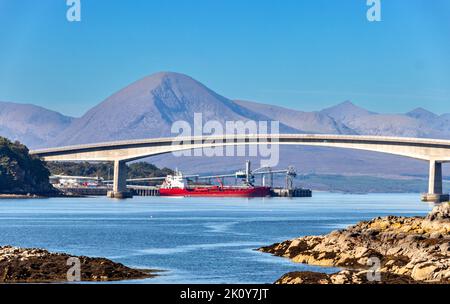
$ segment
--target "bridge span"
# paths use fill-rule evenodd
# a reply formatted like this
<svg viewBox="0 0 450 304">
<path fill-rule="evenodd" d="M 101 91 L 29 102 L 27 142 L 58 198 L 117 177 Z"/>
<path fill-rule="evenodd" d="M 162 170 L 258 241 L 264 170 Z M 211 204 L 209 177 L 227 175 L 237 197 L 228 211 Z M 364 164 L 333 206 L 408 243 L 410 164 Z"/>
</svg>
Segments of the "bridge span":
<svg viewBox="0 0 450 304">
<path fill-rule="evenodd" d="M 168 138 L 122 141 L 95 144 L 91 144 L 30 151 L 31 154 L 40 157 L 46 161 L 109 161 L 114 162 L 114 181 L 113 190 L 108 196 L 118 198 L 125 197 L 127 192 L 126 183 L 126 162 L 134 161 L 140 159 L 179 151 L 226 146 L 253 145 L 298 145 L 341 148 L 363 150 L 397 155 L 429 162 L 429 192 L 424 196 L 424 200 L 431 201 L 440 201 L 449 200 L 448 195 L 443 194 L 442 177 L 442 164 L 450 161 L 450 140 L 415 138 L 368 136 L 330 135 L 291 134 L 263 134 L 259 135 L 247 134 L 241 135 L 209 136 L 181 138 Z"/>
</svg>

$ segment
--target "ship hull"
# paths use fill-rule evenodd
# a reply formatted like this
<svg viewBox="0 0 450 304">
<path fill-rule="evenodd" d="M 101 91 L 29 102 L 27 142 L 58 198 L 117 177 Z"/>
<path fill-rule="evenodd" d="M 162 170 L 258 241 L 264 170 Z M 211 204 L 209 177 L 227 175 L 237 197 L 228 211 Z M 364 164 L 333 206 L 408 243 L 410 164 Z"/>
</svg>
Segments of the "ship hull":
<svg viewBox="0 0 450 304">
<path fill-rule="evenodd" d="M 270 188 L 266 187 L 239 188 L 221 188 L 202 188 L 180 189 L 176 188 L 168 189 L 160 188 L 160 196 L 179 197 L 265 197 L 270 196 Z"/>
</svg>

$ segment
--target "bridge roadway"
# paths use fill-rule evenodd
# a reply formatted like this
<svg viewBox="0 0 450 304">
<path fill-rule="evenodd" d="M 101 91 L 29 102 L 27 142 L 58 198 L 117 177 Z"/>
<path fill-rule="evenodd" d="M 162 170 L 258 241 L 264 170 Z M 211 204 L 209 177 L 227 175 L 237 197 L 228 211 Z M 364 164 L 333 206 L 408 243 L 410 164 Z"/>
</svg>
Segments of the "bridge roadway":
<svg viewBox="0 0 450 304">
<path fill-rule="evenodd" d="M 121 198 L 127 196 L 126 179 L 126 163 L 147 157 L 187 150 L 227 146 L 252 145 L 298 145 L 341 148 L 363 150 L 397 155 L 429 162 L 429 187 L 428 194 L 424 195 L 424 200 L 431 201 L 441 201 L 448 200 L 448 195 L 443 195 L 442 178 L 442 164 L 450 161 L 450 140 L 415 138 L 368 136 L 330 135 L 293 134 L 263 134 L 259 135 L 248 134 L 244 135 L 204 136 L 202 137 L 168 138 L 122 141 L 94 144 L 89 144 L 32 151 L 31 154 L 40 157 L 46 161 L 114 161 L 114 181 L 113 190 L 109 195 L 110 197 Z"/>
</svg>

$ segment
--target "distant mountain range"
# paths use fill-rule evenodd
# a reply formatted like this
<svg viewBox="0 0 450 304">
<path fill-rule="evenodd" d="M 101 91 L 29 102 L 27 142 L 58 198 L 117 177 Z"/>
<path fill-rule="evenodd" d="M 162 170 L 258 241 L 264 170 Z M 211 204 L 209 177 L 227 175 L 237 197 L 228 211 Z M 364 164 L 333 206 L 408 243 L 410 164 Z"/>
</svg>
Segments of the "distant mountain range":
<svg viewBox="0 0 450 304">
<path fill-rule="evenodd" d="M 216 93 L 199 82 L 186 75 L 174 73 L 157 73 L 136 82 L 117 92 L 79 118 L 68 117 L 56 112 L 32 105 L 0 102 L 0 133 L 14 140 L 19 140 L 34 148 L 127 139 L 135 139 L 170 136 L 173 122 L 183 120 L 192 123 L 194 113 L 203 113 L 204 120 L 216 120 L 223 122 L 230 120 L 280 120 L 282 131 L 290 133 L 356 134 L 440 138 L 450 138 L 450 114 L 438 115 L 421 108 L 412 111 L 405 114 L 381 114 L 368 111 L 347 101 L 333 107 L 316 112 L 305 112 L 261 103 L 238 100 L 231 100 Z"/>
<path fill-rule="evenodd" d="M 0 102 L 0 135 L 8 138 L 12 140 L 17 140 L 31 147 L 44 147 L 53 141 L 55 137 L 68 128 L 74 120 L 74 118 L 65 116 L 59 113 L 38 106 L 27 104 L 21 104 L 6 102 Z"/>
<path fill-rule="evenodd" d="M 421 108 L 402 114 L 381 114 L 368 111 L 348 101 L 318 112 L 305 112 L 261 103 L 239 100 L 232 100 L 220 95 L 188 76 L 182 74 L 165 72 L 155 74 L 142 79 L 117 92 L 79 118 L 72 118 L 37 106 L 0 102 L 0 135 L 23 142 L 32 148 L 38 148 L 129 139 L 153 138 L 173 135 L 170 130 L 174 121 L 183 120 L 192 123 L 194 113 L 203 113 L 203 120 L 217 120 L 221 122 L 240 120 L 280 120 L 280 131 L 284 133 L 309 133 L 400 136 L 450 139 L 450 114 L 438 115 Z M 373 172 L 384 175 L 412 174 L 424 168 L 423 164 L 392 156 L 388 156 L 366 152 L 344 151 L 335 149 L 299 147 L 284 147 L 282 151 L 283 158 L 282 165 L 291 163 L 311 173 L 368 173 Z M 170 156 L 154 158 L 161 165 L 177 166 L 190 171 L 210 172 L 242 165 L 243 159 L 225 159 L 220 162 L 209 159 L 174 159 Z M 396 167 L 392 166 L 392 161 L 396 161 Z"/>
</svg>

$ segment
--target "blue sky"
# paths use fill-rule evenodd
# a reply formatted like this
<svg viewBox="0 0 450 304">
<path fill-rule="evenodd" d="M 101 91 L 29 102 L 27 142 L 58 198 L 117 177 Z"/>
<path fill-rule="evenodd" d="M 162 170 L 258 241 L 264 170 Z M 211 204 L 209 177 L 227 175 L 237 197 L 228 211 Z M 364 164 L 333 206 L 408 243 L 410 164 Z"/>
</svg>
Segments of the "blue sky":
<svg viewBox="0 0 450 304">
<path fill-rule="evenodd" d="M 374 111 L 385 112 L 405 112 L 420 106 L 439 113 L 450 112 L 450 0 L 382 0 L 382 22 L 369 23 L 366 18 L 366 0 L 136 0 L 129 1 L 82 0 L 82 22 L 70 24 L 66 19 L 66 0 L 0 0 L 0 100 L 36 104 L 78 117 L 113 93 L 140 78 L 159 71 L 174 71 L 190 75 L 224 96 L 275 104 L 307 111 L 317 110 L 348 100 Z"/>
</svg>

